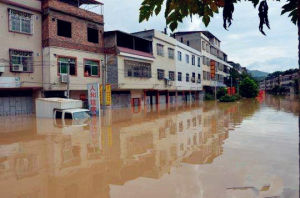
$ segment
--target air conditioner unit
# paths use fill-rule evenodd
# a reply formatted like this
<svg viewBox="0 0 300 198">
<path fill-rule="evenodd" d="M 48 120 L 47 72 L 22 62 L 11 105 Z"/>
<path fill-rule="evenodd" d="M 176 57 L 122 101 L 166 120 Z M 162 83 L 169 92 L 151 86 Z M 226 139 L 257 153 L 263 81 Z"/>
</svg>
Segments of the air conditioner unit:
<svg viewBox="0 0 300 198">
<path fill-rule="evenodd" d="M 191 80 L 193 82 L 195 82 L 195 77 L 192 77 Z"/>
<path fill-rule="evenodd" d="M 13 64 L 12 67 L 12 71 L 18 72 L 22 72 L 23 70 L 23 65 L 21 64 Z"/>
<path fill-rule="evenodd" d="M 68 83 L 68 75 L 66 74 L 61 74 L 60 77 L 60 82 L 63 83 Z"/>
<path fill-rule="evenodd" d="M 201 79 L 197 79 L 197 83 L 201 83 Z"/>
<path fill-rule="evenodd" d="M 172 81 L 168 81 L 167 84 L 168 86 L 172 86 L 173 84 L 173 82 Z"/>
</svg>

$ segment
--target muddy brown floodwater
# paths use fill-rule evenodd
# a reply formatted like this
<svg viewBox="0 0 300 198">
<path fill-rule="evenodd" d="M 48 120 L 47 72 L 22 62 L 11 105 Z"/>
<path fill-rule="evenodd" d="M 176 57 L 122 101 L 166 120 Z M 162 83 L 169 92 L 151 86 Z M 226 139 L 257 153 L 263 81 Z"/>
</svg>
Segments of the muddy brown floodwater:
<svg viewBox="0 0 300 198">
<path fill-rule="evenodd" d="M 255 198 L 278 197 L 299 198 L 299 156 L 298 152 L 299 134 L 298 122 L 299 110 L 299 100 L 291 98 L 279 98 L 267 96 L 256 100 L 243 100 L 236 103 L 220 104 L 212 102 L 206 102 L 191 105 L 153 108 L 148 108 L 144 111 L 137 109 L 125 109 L 108 111 L 102 119 L 94 118 L 88 123 L 72 123 L 41 119 L 36 120 L 34 116 L 10 117 L 0 117 L 0 198 L 7 198 L 158 198 Z"/>
</svg>

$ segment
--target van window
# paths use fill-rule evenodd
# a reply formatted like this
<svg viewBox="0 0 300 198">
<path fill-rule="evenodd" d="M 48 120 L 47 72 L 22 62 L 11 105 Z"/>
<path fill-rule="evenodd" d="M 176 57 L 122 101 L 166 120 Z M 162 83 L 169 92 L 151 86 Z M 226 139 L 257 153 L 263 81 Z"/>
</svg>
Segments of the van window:
<svg viewBox="0 0 300 198">
<path fill-rule="evenodd" d="M 61 119 L 62 117 L 62 112 L 60 111 L 56 111 L 55 114 L 56 112 L 55 117 L 57 119 Z"/>
<path fill-rule="evenodd" d="M 65 114 L 65 119 L 72 119 L 72 114 L 67 112 Z"/>
</svg>

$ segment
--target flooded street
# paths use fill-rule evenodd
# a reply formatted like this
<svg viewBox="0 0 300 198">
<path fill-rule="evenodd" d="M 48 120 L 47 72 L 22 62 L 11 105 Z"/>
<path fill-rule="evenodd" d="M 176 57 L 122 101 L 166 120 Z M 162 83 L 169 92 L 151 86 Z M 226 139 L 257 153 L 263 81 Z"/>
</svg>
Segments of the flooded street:
<svg viewBox="0 0 300 198">
<path fill-rule="evenodd" d="M 187 197 L 192 198 L 258 198 L 274 197 L 299 198 L 299 131 L 298 124 L 299 100 L 267 96 L 259 100 L 244 100 L 234 103 L 223 103 L 205 102 L 196 105 L 147 108 L 143 111 L 136 109 L 109 110 L 102 119 L 94 118 L 88 123 L 71 123 L 42 119 L 36 120 L 34 116 L 12 117 L 0 117 L 0 198 L 83 198 L 87 197 L 134 198 L 161 198 Z"/>
</svg>

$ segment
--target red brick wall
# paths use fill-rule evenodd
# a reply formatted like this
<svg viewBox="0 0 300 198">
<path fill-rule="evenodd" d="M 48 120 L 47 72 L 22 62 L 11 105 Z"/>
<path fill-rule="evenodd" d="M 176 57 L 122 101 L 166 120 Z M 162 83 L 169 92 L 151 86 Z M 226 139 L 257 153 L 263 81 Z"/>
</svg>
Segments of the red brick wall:
<svg viewBox="0 0 300 198">
<path fill-rule="evenodd" d="M 80 17 L 96 22 L 101 23 L 103 23 L 103 15 L 99 15 L 95 13 L 87 11 L 62 2 L 55 0 L 44 0 L 42 6 L 42 8 L 43 10 L 48 8 L 58 10 L 62 12 L 68 13 Z"/>
<path fill-rule="evenodd" d="M 42 30 L 43 40 L 43 47 L 47 47 L 52 46 L 88 51 L 95 52 L 103 52 L 103 36 L 104 28 L 100 21 L 94 22 L 89 19 L 86 20 L 82 18 L 54 11 L 55 10 L 47 10 L 47 8 L 43 13 L 48 13 L 43 15 L 43 26 Z M 72 38 L 62 37 L 57 35 L 57 19 L 66 21 L 71 22 L 72 26 Z M 99 43 L 94 43 L 88 42 L 87 37 L 87 27 L 92 27 L 98 29 L 99 37 Z M 49 0 L 48 3 L 53 2 L 59 3 L 63 7 L 73 10 L 77 10 L 83 11 L 79 8 L 77 8 L 64 3 L 58 2 L 54 0 Z M 46 8 L 47 2 L 42 6 Z"/>
</svg>

